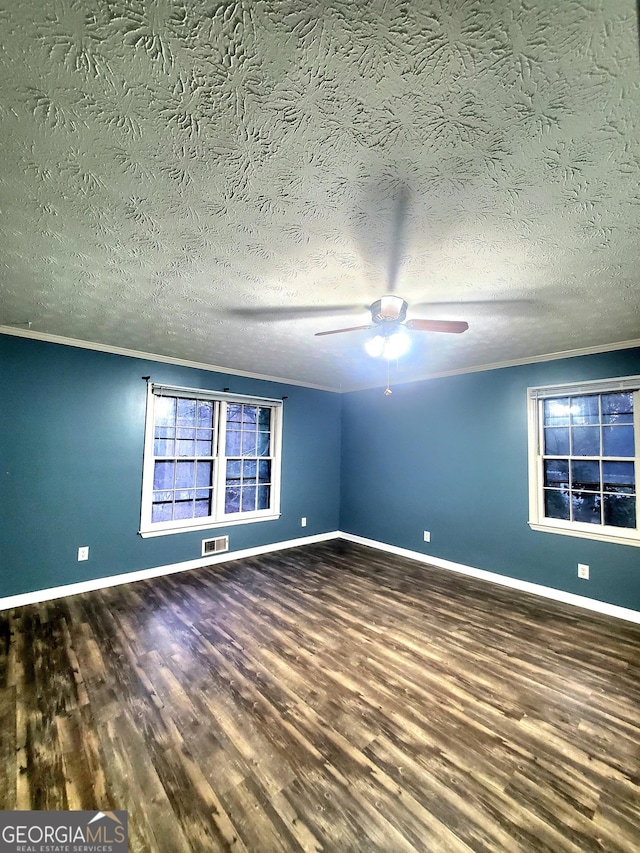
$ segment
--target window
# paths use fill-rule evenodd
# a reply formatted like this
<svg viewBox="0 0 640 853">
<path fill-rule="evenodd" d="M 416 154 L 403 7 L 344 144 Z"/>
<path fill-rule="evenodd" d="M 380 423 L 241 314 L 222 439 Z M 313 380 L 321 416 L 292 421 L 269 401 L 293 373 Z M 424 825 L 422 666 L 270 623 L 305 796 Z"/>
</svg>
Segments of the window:
<svg viewBox="0 0 640 853">
<path fill-rule="evenodd" d="M 637 505 L 637 476 L 640 460 L 640 376 L 572 385 L 529 389 L 530 525 L 533 529 L 640 546 L 640 535 Z"/>
<path fill-rule="evenodd" d="M 148 392 L 140 534 L 148 536 L 243 522 L 271 519 L 279 516 L 281 401 L 267 400 L 150 384 Z"/>
</svg>

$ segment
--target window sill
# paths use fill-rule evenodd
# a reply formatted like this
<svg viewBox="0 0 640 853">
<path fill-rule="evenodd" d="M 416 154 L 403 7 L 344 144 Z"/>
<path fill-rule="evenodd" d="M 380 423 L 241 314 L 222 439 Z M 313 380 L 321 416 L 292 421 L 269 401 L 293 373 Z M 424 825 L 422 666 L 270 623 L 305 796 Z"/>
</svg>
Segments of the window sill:
<svg viewBox="0 0 640 853">
<path fill-rule="evenodd" d="M 280 518 L 280 513 L 274 514 L 223 520 L 216 522 L 209 520 L 205 522 L 196 524 L 175 526 L 159 528 L 148 528 L 140 529 L 138 532 L 142 539 L 195 531 L 211 530 L 244 524 L 248 524 L 265 521 L 272 521 Z"/>
<path fill-rule="evenodd" d="M 631 530 L 627 534 L 607 528 L 608 530 L 571 527 L 556 525 L 546 520 L 543 522 L 528 521 L 529 527 L 533 530 L 541 532 L 551 533 L 612 543 L 635 546 L 640 546 L 640 537 L 637 531 Z"/>
</svg>

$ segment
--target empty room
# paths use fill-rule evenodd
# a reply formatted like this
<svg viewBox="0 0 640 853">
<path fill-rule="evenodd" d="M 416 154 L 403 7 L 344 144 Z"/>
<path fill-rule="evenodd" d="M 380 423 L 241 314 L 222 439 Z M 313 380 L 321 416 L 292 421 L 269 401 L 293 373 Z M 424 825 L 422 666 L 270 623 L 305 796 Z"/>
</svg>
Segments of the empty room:
<svg viewBox="0 0 640 853">
<path fill-rule="evenodd" d="M 429 0 L 291 3 L 278 0 L 26 0 L 0 3 L 0 586 L 0 843 L 3 850 L 125 850 L 148 853 L 635 853 L 640 847 L 640 267 L 640 56 L 636 0 Z"/>
</svg>

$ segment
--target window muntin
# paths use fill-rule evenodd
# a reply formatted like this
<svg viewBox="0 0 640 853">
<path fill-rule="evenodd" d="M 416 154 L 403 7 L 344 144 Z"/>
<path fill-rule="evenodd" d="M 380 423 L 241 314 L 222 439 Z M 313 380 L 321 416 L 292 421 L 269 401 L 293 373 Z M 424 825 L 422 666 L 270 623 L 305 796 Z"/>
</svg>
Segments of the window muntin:
<svg viewBox="0 0 640 853">
<path fill-rule="evenodd" d="M 278 517 L 279 512 L 279 462 L 281 405 L 279 401 L 259 400 L 195 391 L 150 386 L 148 400 L 141 522 L 141 535 L 148 535 L 194 528 L 201 529 L 223 523 L 232 523 Z"/>
<path fill-rule="evenodd" d="M 543 467 L 544 517 L 590 524 L 636 528 L 636 487 L 634 463 L 633 393 L 614 392 L 546 399 L 542 402 L 543 431 L 542 463 Z"/>
<path fill-rule="evenodd" d="M 267 510 L 271 498 L 273 455 L 272 426 L 272 411 L 269 407 L 235 403 L 226 403 L 225 434 L 226 468 L 224 510 L 226 514 Z"/>
<path fill-rule="evenodd" d="M 533 528 L 622 542 L 640 543 L 637 497 L 640 444 L 640 395 L 636 376 L 625 380 L 611 380 L 609 388 L 601 381 L 592 392 L 589 382 L 576 387 L 575 394 L 570 386 L 565 386 L 560 393 L 554 389 L 530 389 L 530 429 L 534 436 L 530 444 L 530 524 Z"/>
<path fill-rule="evenodd" d="M 168 396 L 156 396 L 154 407 L 153 489 L 151 512 L 151 523 L 209 517 L 212 513 L 215 476 L 215 444 L 216 410 L 214 401 Z"/>
</svg>

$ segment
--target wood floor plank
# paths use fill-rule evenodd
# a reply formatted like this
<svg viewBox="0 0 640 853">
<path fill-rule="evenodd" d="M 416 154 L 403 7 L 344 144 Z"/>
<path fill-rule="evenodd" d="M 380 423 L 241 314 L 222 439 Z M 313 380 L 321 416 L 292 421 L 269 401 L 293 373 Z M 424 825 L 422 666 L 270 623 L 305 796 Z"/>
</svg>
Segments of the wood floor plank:
<svg viewBox="0 0 640 853">
<path fill-rule="evenodd" d="M 354 544 L 335 541 L 93 592 L 0 614 L 0 808 L 128 809 L 131 850 L 140 853 L 222 852 L 270 853 L 637 853 L 640 841 L 640 627 L 440 570 Z"/>
</svg>

